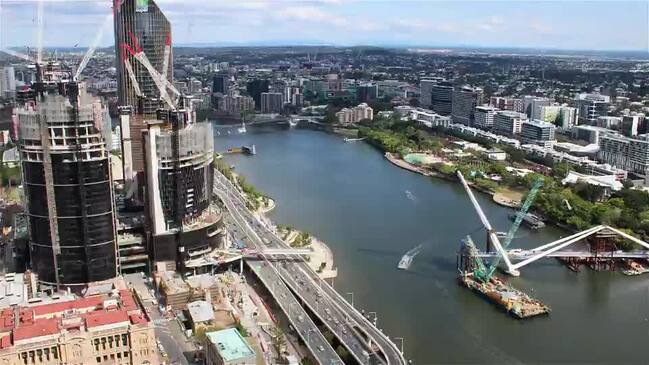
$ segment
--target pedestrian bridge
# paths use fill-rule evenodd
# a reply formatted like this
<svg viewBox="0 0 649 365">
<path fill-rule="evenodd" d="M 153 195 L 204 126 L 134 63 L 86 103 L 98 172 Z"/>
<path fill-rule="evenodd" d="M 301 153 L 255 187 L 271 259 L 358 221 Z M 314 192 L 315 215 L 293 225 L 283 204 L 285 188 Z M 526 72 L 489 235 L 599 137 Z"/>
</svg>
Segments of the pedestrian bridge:
<svg viewBox="0 0 649 365">
<path fill-rule="evenodd" d="M 248 257 L 253 256 L 257 256 L 261 255 L 266 256 L 280 255 L 295 256 L 309 255 L 313 253 L 313 250 L 310 248 L 265 248 L 267 249 L 260 250 L 252 249 L 243 251 L 244 256 Z"/>
</svg>

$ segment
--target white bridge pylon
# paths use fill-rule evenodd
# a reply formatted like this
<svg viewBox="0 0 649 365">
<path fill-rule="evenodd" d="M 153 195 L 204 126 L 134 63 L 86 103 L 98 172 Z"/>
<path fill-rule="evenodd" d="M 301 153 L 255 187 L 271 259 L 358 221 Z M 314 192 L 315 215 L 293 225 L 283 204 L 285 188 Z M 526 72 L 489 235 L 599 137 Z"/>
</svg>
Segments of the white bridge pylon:
<svg viewBox="0 0 649 365">
<path fill-rule="evenodd" d="M 531 255 L 531 256 L 513 264 L 511 259 L 521 255 L 512 255 L 503 247 L 496 233 L 478 203 L 462 174 L 458 171 L 458 175 L 488 234 L 488 239 L 493 245 L 498 255 L 501 255 L 505 264 L 507 273 L 514 276 L 520 275 L 519 269 L 527 265 L 550 255 L 555 257 L 562 252 L 558 251 L 601 231 L 607 230 L 633 242 L 649 250 L 649 243 L 641 240 L 615 228 L 605 225 L 600 225 L 589 228 L 585 230 L 540 246 L 534 249 L 524 250 Z M 623 253 L 622 255 L 616 255 L 616 257 L 624 257 Z M 629 254 L 628 257 L 634 257 Z"/>
</svg>

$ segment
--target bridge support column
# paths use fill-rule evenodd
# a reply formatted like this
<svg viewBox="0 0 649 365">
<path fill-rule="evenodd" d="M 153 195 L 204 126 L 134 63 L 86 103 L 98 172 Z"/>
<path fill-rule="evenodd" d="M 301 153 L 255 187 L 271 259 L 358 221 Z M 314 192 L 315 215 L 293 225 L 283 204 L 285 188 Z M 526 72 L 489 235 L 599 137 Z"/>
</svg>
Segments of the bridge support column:
<svg viewBox="0 0 649 365">
<path fill-rule="evenodd" d="M 243 275 L 243 256 L 240 261 L 240 274 Z"/>
</svg>

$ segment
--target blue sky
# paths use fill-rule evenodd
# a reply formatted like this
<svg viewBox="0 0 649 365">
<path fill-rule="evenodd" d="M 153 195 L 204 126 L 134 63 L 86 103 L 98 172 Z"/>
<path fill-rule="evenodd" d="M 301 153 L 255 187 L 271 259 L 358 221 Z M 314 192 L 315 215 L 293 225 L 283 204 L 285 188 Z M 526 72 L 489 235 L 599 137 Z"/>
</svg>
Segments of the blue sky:
<svg viewBox="0 0 649 365">
<path fill-rule="evenodd" d="M 532 47 L 574 49 L 649 50 L 649 1 L 516 1 L 485 1 L 333 0 L 305 1 L 275 0 L 157 0 L 158 4 L 172 21 L 174 44 L 209 43 L 223 44 L 278 43 L 310 43 L 343 45 L 470 46 L 501 47 Z M 111 0 L 45 0 L 45 23 L 44 42 L 45 46 L 85 46 L 91 43 L 100 25 L 111 11 Z M 0 0 L 0 46 L 6 47 L 35 45 L 36 0 Z M 107 45 L 112 44 L 112 31 L 109 26 L 100 44 Z"/>
</svg>

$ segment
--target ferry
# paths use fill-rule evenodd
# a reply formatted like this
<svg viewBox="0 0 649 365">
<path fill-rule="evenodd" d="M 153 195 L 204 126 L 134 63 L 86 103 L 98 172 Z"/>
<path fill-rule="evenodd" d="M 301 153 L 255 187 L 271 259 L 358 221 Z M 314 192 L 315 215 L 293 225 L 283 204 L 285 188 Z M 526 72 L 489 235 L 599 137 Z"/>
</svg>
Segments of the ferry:
<svg viewBox="0 0 649 365">
<path fill-rule="evenodd" d="M 399 262 L 397 267 L 402 270 L 408 270 L 411 265 L 414 258 L 420 251 L 422 247 L 422 245 L 418 245 L 410 250 L 405 254 L 404 255 Z"/>
<path fill-rule="evenodd" d="M 241 127 L 237 129 L 240 134 L 246 133 L 246 129 L 245 122 L 242 122 L 242 123 Z"/>
</svg>

